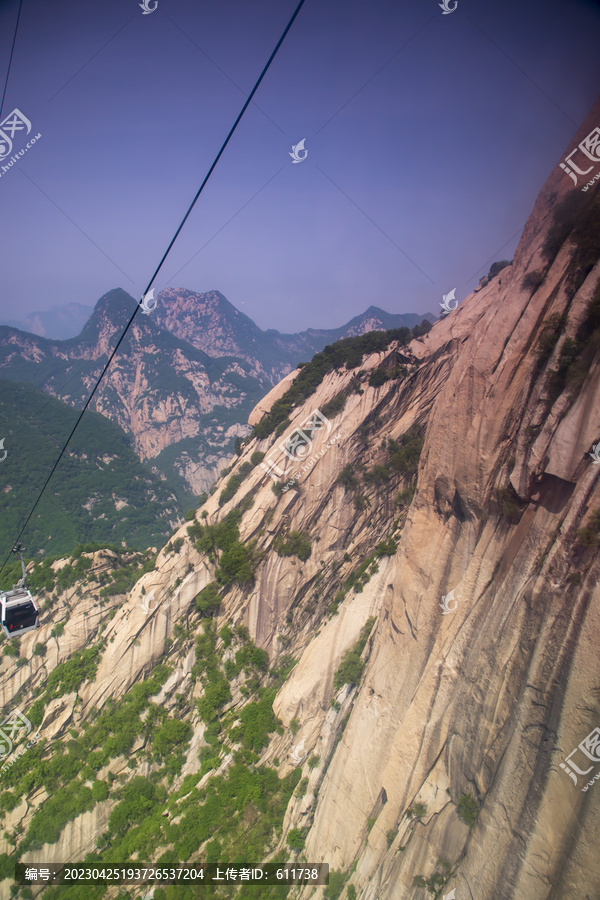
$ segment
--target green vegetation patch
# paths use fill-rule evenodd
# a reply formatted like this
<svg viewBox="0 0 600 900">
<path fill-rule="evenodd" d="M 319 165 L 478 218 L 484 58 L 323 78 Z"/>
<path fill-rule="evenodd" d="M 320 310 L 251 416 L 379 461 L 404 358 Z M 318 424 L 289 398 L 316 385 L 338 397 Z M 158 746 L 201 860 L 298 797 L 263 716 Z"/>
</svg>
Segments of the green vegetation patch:
<svg viewBox="0 0 600 900">
<path fill-rule="evenodd" d="M 389 439 L 388 443 L 389 463 L 393 470 L 405 476 L 412 476 L 417 473 L 419 460 L 424 444 L 424 438 L 417 427 L 413 426 L 396 441 Z"/>
<path fill-rule="evenodd" d="M 569 240 L 574 247 L 567 273 L 567 284 L 572 296 L 579 288 L 597 261 L 600 254 L 600 197 L 597 191 L 586 193 L 579 191 L 572 191 L 554 207 L 553 224 L 547 234 L 542 251 L 548 266 L 551 266 L 565 242 Z"/>
<path fill-rule="evenodd" d="M 379 463 L 363 474 L 364 481 L 377 486 L 388 482 L 391 476 L 396 473 L 408 478 L 413 478 L 417 473 L 419 460 L 424 444 L 424 440 L 417 426 L 413 426 L 396 441 L 389 439 L 386 446 L 388 457 L 387 463 Z M 338 479 L 346 488 L 355 489 L 358 484 L 353 467 L 346 466 Z"/>
<path fill-rule="evenodd" d="M 592 512 L 588 520 L 588 524 L 577 531 L 577 539 L 583 546 L 590 547 L 600 545 L 600 508 Z"/>
<path fill-rule="evenodd" d="M 418 337 L 430 330 L 431 324 L 426 320 L 412 329 L 404 327 L 387 331 L 374 331 L 355 337 L 346 338 L 325 347 L 323 351 L 316 354 L 310 362 L 302 365 L 300 372 L 284 395 L 274 403 L 270 410 L 253 429 L 252 436 L 261 439 L 267 437 L 282 425 L 289 424 L 290 413 L 312 395 L 328 373 L 343 366 L 348 369 L 357 368 L 366 354 L 385 351 L 393 341 L 398 341 L 401 346 L 409 343 L 411 339 Z"/>
<path fill-rule="evenodd" d="M 237 753 L 233 764 L 226 774 L 213 777 L 201 792 L 196 787 L 198 776 L 188 776 L 180 790 L 169 798 L 164 788 L 139 775 L 114 794 L 121 800 L 109 818 L 109 829 L 104 838 L 109 847 L 100 855 L 91 853 L 84 862 L 92 865 L 116 859 L 155 858 L 159 847 L 173 844 L 175 848 L 158 856 L 157 865 L 172 865 L 187 862 L 199 852 L 201 846 L 210 841 L 202 857 L 216 861 L 225 859 L 233 865 L 241 865 L 250 858 L 261 859 L 280 833 L 286 807 L 300 776 L 299 768 L 285 779 L 279 780 L 276 773 L 267 767 L 250 768 L 245 765 L 242 753 Z M 49 896 L 56 899 L 71 896 L 61 887 Z M 181 899 L 181 893 L 170 894 L 167 886 L 164 895 Z"/>
<path fill-rule="evenodd" d="M 259 555 L 256 549 L 256 541 L 242 543 L 239 539 L 239 526 L 243 513 L 239 508 L 229 512 L 223 520 L 213 525 L 207 525 L 196 522 L 187 528 L 188 535 L 195 540 L 196 549 L 202 553 L 206 553 L 211 561 L 219 563 L 216 573 L 218 583 L 226 587 L 234 583 L 243 584 L 249 582 L 253 579 L 256 566 L 259 561 Z M 218 550 L 222 551 L 220 557 Z"/>
<path fill-rule="evenodd" d="M 258 452 L 252 454 L 250 462 L 246 462 L 241 465 L 236 473 L 229 478 L 225 487 L 219 497 L 219 506 L 222 506 L 230 500 L 234 496 L 241 485 L 256 465 L 262 461 L 265 455 Z"/>
<path fill-rule="evenodd" d="M 338 690 L 348 683 L 354 685 L 359 683 L 364 670 L 364 662 L 360 658 L 376 620 L 376 617 L 370 617 L 361 630 L 358 640 L 351 649 L 346 651 L 343 656 L 340 665 L 335 673 L 333 683 L 334 689 Z"/>
<path fill-rule="evenodd" d="M 324 416 L 330 420 L 335 418 L 344 409 L 347 399 L 347 394 L 345 391 L 340 393 L 322 406 L 321 411 Z"/>
<path fill-rule="evenodd" d="M 209 617 L 217 614 L 219 608 L 222 601 L 222 598 L 218 591 L 216 582 L 212 582 L 203 588 L 195 598 L 196 607 L 199 612 Z"/>
<path fill-rule="evenodd" d="M 121 800 L 110 814 L 108 825 L 109 833 L 113 836 L 125 835 L 128 830 L 134 825 L 143 822 L 152 812 L 155 807 L 166 800 L 167 794 L 166 789 L 153 783 L 141 776 L 135 776 L 117 793 Z"/>
<path fill-rule="evenodd" d="M 0 870 L 11 874 L 15 859 L 26 849 L 57 840 L 67 821 L 101 801 L 116 801 L 105 833 L 97 838 L 98 850 L 85 856 L 84 865 L 97 866 L 124 859 L 156 860 L 159 865 L 175 865 L 199 857 L 213 861 L 226 860 L 238 866 L 264 857 L 278 842 L 287 805 L 300 779 L 300 768 L 281 781 L 272 767 L 257 766 L 257 753 L 268 744 L 271 733 L 283 730 L 272 709 L 277 687 L 257 690 L 257 699 L 239 710 L 239 735 L 243 749 L 234 753 L 233 765 L 222 775 L 211 777 L 201 791 L 196 787 L 201 776 L 217 766 L 222 755 L 220 712 L 227 687 L 217 646 L 219 638 L 240 642 L 235 664 L 250 672 L 266 674 L 269 656 L 253 644 L 245 628 L 227 626 L 217 635 L 213 618 L 204 620 L 204 633 L 197 637 L 194 674 L 205 682 L 205 697 L 217 713 L 207 724 L 205 736 L 210 745 L 201 750 L 201 773 L 186 777 L 179 791 L 170 794 L 161 781 L 165 774 L 172 777 L 177 768 L 170 763 L 185 751 L 193 730 L 186 721 L 169 716 L 164 708 L 150 701 L 172 671 L 166 666 L 158 666 L 147 680 L 135 685 L 120 702 L 111 701 L 95 720 L 86 722 L 81 732 L 71 728 L 73 739 L 53 746 L 52 756 L 44 761 L 42 741 L 14 764 L 3 785 L 9 789 L 0 794 L 0 807 L 6 811 L 18 804 L 18 793 L 42 783 L 50 796 L 34 814 L 28 832 L 13 856 L 0 856 Z M 163 759 L 165 767 L 147 778 L 137 775 L 124 783 L 109 774 L 107 782 L 98 780 L 93 775 L 116 754 L 128 754 L 141 735 L 150 746 L 153 757 Z M 59 886 L 47 889 L 48 900 L 66 900 L 74 896 L 72 887 Z M 287 889 L 273 893 L 241 886 L 240 897 L 286 896 Z M 270 673 L 272 678 L 284 677 L 296 661 L 289 657 L 281 657 L 279 669 Z M 80 900 L 104 896 L 105 888 L 87 886 Z M 165 886 L 164 897 L 182 900 L 181 888 Z M 285 850 L 276 861 L 285 861 Z M 56 688 L 66 683 L 63 677 Z"/>
<path fill-rule="evenodd" d="M 378 387 L 386 383 L 387 381 L 406 376 L 408 372 L 406 365 L 402 364 L 391 366 L 384 366 L 373 369 L 369 378 L 369 386 L 374 387 Z"/>
<path fill-rule="evenodd" d="M 71 692 L 77 691 L 84 680 L 93 680 L 97 670 L 100 652 L 100 647 L 93 647 L 85 650 L 76 651 L 69 659 L 55 667 L 48 679 L 42 696 L 35 701 L 28 711 L 28 717 L 34 726 L 39 726 L 43 719 L 44 708 L 50 701 Z"/>
<path fill-rule="evenodd" d="M 427 807 L 423 804 L 418 802 L 409 807 L 406 811 L 406 817 L 410 819 L 413 818 L 421 818 L 425 816 L 427 812 Z"/>
<path fill-rule="evenodd" d="M 198 702 L 198 710 L 201 717 L 207 724 L 217 720 L 219 711 L 231 698 L 229 683 L 220 666 L 220 659 L 216 651 L 217 635 L 214 620 L 206 619 L 204 625 L 204 633 L 196 637 L 195 651 L 196 655 L 196 661 L 191 674 L 196 677 L 201 677 L 204 685 L 204 695 Z M 220 727 L 216 730 L 215 739 L 219 731 Z"/>
<path fill-rule="evenodd" d="M 116 756 L 128 754 L 139 734 L 144 733 L 156 741 L 155 753 L 173 753 L 175 731 L 179 747 L 186 738 L 181 729 L 182 723 L 168 719 L 164 711 L 156 707 L 143 723 L 140 716 L 148 705 L 148 698 L 159 691 L 170 671 L 167 667 L 156 667 L 151 678 L 137 685 L 118 703 L 110 701 L 95 723 L 85 722 L 83 733 L 61 745 L 53 744 L 53 752 L 47 760 L 43 756 L 46 742 L 42 740 L 17 759 L 3 777 L 5 786 L 14 788 L 0 795 L 0 807 L 6 811 L 18 804 L 19 799 L 41 784 L 50 796 L 34 814 L 26 835 L 19 847 L 19 852 L 39 847 L 44 843 L 54 843 L 67 822 L 109 797 L 109 784 L 94 779 L 94 774 Z M 90 649 L 79 653 L 53 671 L 48 683 L 48 690 L 55 696 L 60 696 L 84 679 L 87 665 L 95 665 Z M 38 718 L 32 708 L 28 712 L 30 719 Z M 156 722 L 164 722 L 157 730 Z M 86 782 L 93 781 L 90 788 Z"/>
<path fill-rule="evenodd" d="M 485 287 L 489 282 L 493 278 L 504 268 L 512 264 L 512 260 L 500 260 L 502 261 L 497 261 L 492 264 L 487 275 L 482 277 L 479 283 L 481 287 Z"/>
<path fill-rule="evenodd" d="M 20 852 L 24 852 L 30 849 L 38 849 L 45 843 L 55 843 L 66 824 L 82 813 L 91 810 L 95 803 L 91 789 L 84 784 L 78 779 L 74 779 L 67 787 L 59 788 L 51 797 L 47 798 L 42 807 L 35 812 L 30 823 L 26 836 L 19 848 Z"/>
<path fill-rule="evenodd" d="M 535 270 L 531 270 L 527 272 L 522 281 L 522 287 L 527 290 L 531 290 L 533 294 L 541 285 L 545 279 L 545 273 L 543 269 L 539 269 Z"/>
<path fill-rule="evenodd" d="M 427 888 L 430 893 L 437 897 L 441 896 L 441 890 L 447 882 L 450 874 L 447 870 L 439 872 L 434 872 L 431 876 L 427 877 L 423 875 L 415 875 L 413 879 L 413 887 Z"/>
<path fill-rule="evenodd" d="M 155 754 L 162 757 L 172 754 L 190 741 L 193 733 L 191 726 L 187 722 L 175 719 L 169 717 L 165 719 L 155 735 L 152 744 L 152 749 Z"/>
<path fill-rule="evenodd" d="M 500 513 L 502 516 L 512 522 L 518 521 L 523 511 L 525 505 L 510 483 L 509 485 L 496 488 L 495 493 Z"/>
<path fill-rule="evenodd" d="M 282 733 L 283 727 L 280 721 L 273 712 L 273 704 L 277 691 L 273 688 L 264 691 L 259 701 L 246 704 L 240 712 L 241 725 L 232 731 L 232 739 L 241 741 L 244 747 L 257 753 L 269 743 L 269 735 L 275 732 Z"/>
<path fill-rule="evenodd" d="M 380 542 L 372 553 L 364 559 L 360 565 L 352 572 L 347 577 L 341 590 L 336 593 L 334 600 L 334 607 L 331 611 L 335 612 L 349 590 L 353 589 L 357 593 L 361 593 L 373 574 L 378 571 L 378 565 L 377 560 L 385 556 L 393 556 L 397 551 L 397 545 L 393 538 L 389 538 Z"/>
<path fill-rule="evenodd" d="M 273 548 L 279 556 L 286 557 L 294 555 L 302 561 L 306 561 L 311 555 L 312 550 L 309 537 L 304 533 L 297 531 L 290 531 L 286 539 L 281 535 L 277 535 L 273 541 Z"/>
<path fill-rule="evenodd" d="M 479 805 L 473 796 L 469 793 L 460 797 L 458 804 L 458 815 L 463 821 L 471 827 L 473 826 L 479 814 L 480 810 Z"/>
<path fill-rule="evenodd" d="M 37 559 L 27 576 L 27 585 L 33 594 L 61 592 L 84 580 L 97 582 L 101 588 L 98 595 L 105 597 L 128 593 L 143 574 L 155 568 L 156 556 L 145 552 L 126 551 L 112 544 L 90 543 L 76 545 L 72 556 L 56 573 L 52 567 L 55 562 L 65 558 L 60 555 L 47 557 L 41 562 Z M 93 575 L 90 570 L 93 564 L 90 558 L 81 554 L 97 552 L 101 550 L 108 550 L 114 554 L 113 571 L 100 573 Z M 10 588 L 21 576 L 20 561 L 12 560 L 4 569 L 0 581 L 0 585 L 3 589 Z"/>
<path fill-rule="evenodd" d="M 243 584 L 253 581 L 255 568 L 254 545 L 244 544 L 237 542 L 224 551 L 220 559 L 220 563 L 216 573 L 218 581 L 225 587 L 234 583 Z"/>
<path fill-rule="evenodd" d="M 99 579 L 101 584 L 104 578 L 109 579 L 108 584 L 99 591 L 101 597 L 110 597 L 129 593 L 141 577 L 146 573 L 154 570 L 157 557 L 157 554 L 143 557 L 139 556 L 126 562 L 122 562 L 120 553 L 116 563 L 117 569 L 109 575 L 100 575 Z"/>
<path fill-rule="evenodd" d="M 552 313 L 546 320 L 542 328 L 536 347 L 536 353 L 538 360 L 538 365 L 544 364 L 551 356 L 565 326 L 565 317 L 557 313 Z"/>
<path fill-rule="evenodd" d="M 357 468 L 354 464 L 350 463 L 343 467 L 338 476 L 336 483 L 340 484 L 347 490 L 356 491 L 360 486 L 360 482 L 357 476 Z"/>
<path fill-rule="evenodd" d="M 291 850 L 295 852 L 298 852 L 303 849 L 309 829 L 310 828 L 306 827 L 304 828 L 297 828 L 291 829 L 286 837 L 286 841 Z"/>
<path fill-rule="evenodd" d="M 272 680 L 273 686 L 279 688 L 284 684 L 293 668 L 297 664 L 298 660 L 288 653 L 281 656 L 278 660 L 276 666 L 271 669 L 270 674 Z"/>
<path fill-rule="evenodd" d="M 324 897 L 328 900 L 338 900 L 349 877 L 349 873 L 347 874 L 341 871 L 330 870 L 329 875 L 329 883 L 324 892 Z"/>
<path fill-rule="evenodd" d="M 548 403 L 550 407 L 566 388 L 573 399 L 577 397 L 583 386 L 586 377 L 600 349 L 600 284 L 598 284 L 590 301 L 587 306 L 585 316 L 578 329 L 575 338 L 566 337 L 562 344 L 557 367 L 550 374 L 548 393 Z M 542 337 L 545 342 L 543 346 L 548 347 L 552 345 L 552 351 L 556 343 L 552 344 L 552 334 L 546 333 L 545 339 L 543 332 Z M 542 353 L 541 359 L 549 358 Z M 557 333 L 556 340 L 561 336 Z"/>
<path fill-rule="evenodd" d="M 256 646 L 253 641 L 249 641 L 235 653 L 235 666 L 237 673 L 243 669 L 249 672 L 256 671 L 263 673 L 268 670 L 269 662 L 269 657 L 267 651 Z"/>
</svg>

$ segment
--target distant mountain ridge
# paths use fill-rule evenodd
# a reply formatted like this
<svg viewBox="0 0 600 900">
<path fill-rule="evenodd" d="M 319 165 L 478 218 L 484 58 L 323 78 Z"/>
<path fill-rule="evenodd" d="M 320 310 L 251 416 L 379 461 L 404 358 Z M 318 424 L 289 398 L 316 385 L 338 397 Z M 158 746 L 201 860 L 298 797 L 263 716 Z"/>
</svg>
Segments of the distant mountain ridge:
<svg viewBox="0 0 600 900">
<path fill-rule="evenodd" d="M 216 290 L 201 295 L 183 289 L 167 289 L 158 295 L 156 308 L 149 314 L 138 313 L 92 402 L 92 408 L 120 426 L 133 440 L 133 449 L 142 461 L 151 461 L 152 470 L 168 481 L 183 505 L 191 505 L 193 498 L 210 488 L 233 453 L 235 439 L 248 433 L 248 414 L 280 379 L 327 345 L 343 337 L 420 322 L 425 317 L 414 314 L 394 315 L 373 307 L 340 328 L 287 335 L 271 330 L 264 332 Z M 82 408 L 138 302 L 122 289 L 114 289 L 101 297 L 78 336 L 60 341 L 0 325 L 0 377 L 30 384 L 73 407 Z"/>
<path fill-rule="evenodd" d="M 93 312 L 93 307 L 74 302 L 63 305 L 54 306 L 49 310 L 32 312 L 26 315 L 23 320 L 3 320 L 0 325 L 6 325 L 44 337 L 51 339 L 64 340 L 77 335 Z"/>
<path fill-rule="evenodd" d="M 308 329 L 302 332 L 289 334 L 272 329 L 263 332 L 248 316 L 238 310 L 217 290 L 199 293 L 182 288 L 166 288 L 157 295 L 157 307 L 152 315 L 160 326 L 213 357 L 227 355 L 236 356 L 253 363 L 259 360 L 262 373 L 276 383 L 300 362 L 308 360 L 327 345 L 343 338 L 362 334 L 374 330 L 386 330 L 403 326 L 413 327 L 427 318 L 432 322 L 438 318 L 432 314 L 391 314 L 373 305 L 341 327 L 333 329 Z"/>
</svg>

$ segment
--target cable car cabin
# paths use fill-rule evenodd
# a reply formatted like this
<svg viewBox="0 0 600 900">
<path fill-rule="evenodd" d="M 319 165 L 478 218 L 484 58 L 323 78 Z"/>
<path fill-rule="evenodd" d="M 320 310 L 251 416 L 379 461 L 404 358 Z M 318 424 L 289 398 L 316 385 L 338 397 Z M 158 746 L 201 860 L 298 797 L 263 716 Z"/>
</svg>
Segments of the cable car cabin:
<svg viewBox="0 0 600 900">
<path fill-rule="evenodd" d="M 29 590 L 25 588 L 18 588 L 11 591 L 0 591 L 0 622 L 2 629 L 7 637 L 19 636 L 40 627 L 39 618 L 39 610 Z"/>
</svg>

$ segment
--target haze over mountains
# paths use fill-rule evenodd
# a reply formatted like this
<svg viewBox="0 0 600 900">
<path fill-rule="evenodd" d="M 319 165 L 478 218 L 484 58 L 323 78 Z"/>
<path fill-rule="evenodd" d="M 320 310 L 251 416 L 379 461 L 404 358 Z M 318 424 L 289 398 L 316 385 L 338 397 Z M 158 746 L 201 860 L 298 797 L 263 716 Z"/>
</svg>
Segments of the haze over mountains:
<svg viewBox="0 0 600 900">
<path fill-rule="evenodd" d="M 77 336 L 93 311 L 93 307 L 77 303 L 69 303 L 64 305 L 56 305 L 47 310 L 34 311 L 26 315 L 22 320 L 8 319 L 0 321 L 0 325 L 7 325 L 40 336 L 62 340 Z"/>
<path fill-rule="evenodd" d="M 152 470 L 168 481 L 184 505 L 191 505 L 192 498 L 209 489 L 233 452 L 235 438 L 248 433 L 248 414 L 266 392 L 299 363 L 338 338 L 420 322 L 426 317 L 414 314 L 389 314 L 373 306 L 338 329 L 312 330 L 287 336 L 274 330 L 264 332 L 216 291 L 198 294 L 183 289 L 160 292 L 155 310 L 147 315 L 139 312 L 93 400 L 92 407 L 119 425 L 133 440 L 133 448 L 142 461 L 151 461 Z M 64 340 L 48 339 L 6 326 L 0 327 L 0 377 L 27 382 L 71 406 L 81 408 L 136 306 L 136 301 L 122 289 L 115 289 L 102 296 L 78 336 Z"/>
<path fill-rule="evenodd" d="M 219 318 L 237 320 L 236 327 L 230 329 L 231 336 L 240 337 L 240 347 L 244 345 L 243 327 L 248 326 L 255 337 L 267 334 L 274 338 L 280 337 L 285 347 L 286 339 L 313 348 L 312 339 L 323 335 L 329 343 L 345 336 L 362 333 L 371 318 L 378 329 L 397 327 L 402 324 L 412 327 L 425 319 L 434 322 L 440 314 L 428 313 L 424 315 L 410 313 L 400 314 L 390 314 L 376 306 L 371 306 L 361 315 L 355 317 L 344 326 L 336 329 L 311 329 L 295 334 L 284 334 L 272 329 L 263 332 L 250 318 L 235 307 L 219 291 L 195 292 L 182 288 L 165 288 L 158 296 L 162 304 L 172 299 L 180 299 L 184 319 L 192 327 L 187 337 L 181 321 L 177 322 L 176 311 L 171 307 L 158 310 L 156 316 L 168 329 L 205 350 L 211 356 L 210 343 L 203 338 L 202 318 L 217 327 L 224 327 Z M 34 311 L 26 315 L 22 320 L 10 319 L 0 320 L 0 326 L 5 325 L 50 339 L 63 340 L 78 336 L 94 311 L 94 307 L 77 303 L 56 305 L 47 310 Z M 194 301 L 194 311 L 190 310 L 190 300 Z M 192 334 L 197 337 L 192 341 Z"/>
<path fill-rule="evenodd" d="M 306 361 L 328 344 L 346 337 L 354 336 L 373 330 L 385 330 L 403 326 L 412 327 L 427 319 L 432 323 L 437 317 L 432 314 L 391 314 L 372 305 L 363 313 L 337 329 L 311 329 L 295 334 L 283 334 L 274 329 L 263 331 L 247 316 L 238 310 L 218 290 L 200 294 L 182 289 L 166 289 L 160 292 L 155 313 L 157 323 L 180 338 L 188 341 L 211 356 L 229 355 L 243 358 L 254 365 L 258 362 L 260 368 L 275 384 L 301 361 Z"/>
</svg>

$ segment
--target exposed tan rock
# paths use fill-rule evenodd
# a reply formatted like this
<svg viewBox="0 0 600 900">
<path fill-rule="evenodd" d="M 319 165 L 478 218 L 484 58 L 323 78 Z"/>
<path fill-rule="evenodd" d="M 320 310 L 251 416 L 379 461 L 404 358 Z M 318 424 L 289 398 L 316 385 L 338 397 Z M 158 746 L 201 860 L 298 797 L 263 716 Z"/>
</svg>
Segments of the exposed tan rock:
<svg viewBox="0 0 600 900">
<path fill-rule="evenodd" d="M 274 387 L 269 392 L 255 407 L 250 414 L 248 420 L 249 425 L 253 426 L 268 412 L 275 401 L 281 398 L 291 385 L 299 373 L 300 369 L 295 369 L 288 374 Z"/>
</svg>

